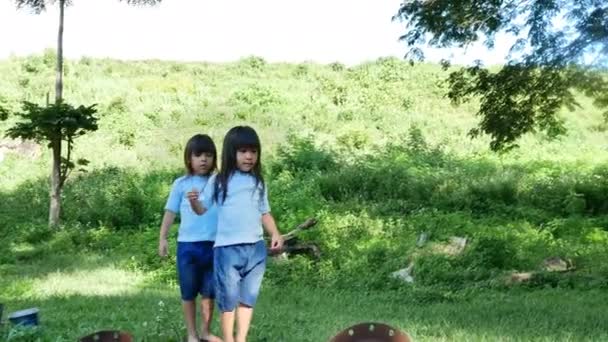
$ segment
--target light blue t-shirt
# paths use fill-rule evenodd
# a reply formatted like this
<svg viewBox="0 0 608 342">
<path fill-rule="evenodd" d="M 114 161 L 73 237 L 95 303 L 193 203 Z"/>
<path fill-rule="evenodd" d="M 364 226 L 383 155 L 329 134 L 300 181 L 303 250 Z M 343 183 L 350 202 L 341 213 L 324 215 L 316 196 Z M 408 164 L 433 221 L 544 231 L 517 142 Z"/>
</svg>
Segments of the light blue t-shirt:
<svg viewBox="0 0 608 342">
<path fill-rule="evenodd" d="M 225 202 L 222 203 L 222 193 L 221 189 L 218 198 L 218 203 L 214 202 L 216 175 L 212 176 L 209 180 L 203 192 L 202 201 L 203 206 L 207 209 L 217 205 L 218 219 L 215 247 L 247 243 L 254 243 L 263 240 L 262 215 L 270 212 L 266 187 L 261 197 L 262 183 L 256 184 L 255 178 L 252 174 L 235 171 L 230 177 L 228 183 L 228 190 Z"/>
<path fill-rule="evenodd" d="M 166 204 L 164 209 L 180 215 L 181 221 L 179 226 L 178 237 L 178 242 L 215 241 L 217 222 L 217 210 L 216 206 L 207 207 L 208 211 L 203 215 L 197 215 L 192 209 L 186 194 L 194 188 L 200 192 L 207 186 L 210 177 L 206 176 L 192 175 L 186 175 L 175 180 Z"/>
</svg>

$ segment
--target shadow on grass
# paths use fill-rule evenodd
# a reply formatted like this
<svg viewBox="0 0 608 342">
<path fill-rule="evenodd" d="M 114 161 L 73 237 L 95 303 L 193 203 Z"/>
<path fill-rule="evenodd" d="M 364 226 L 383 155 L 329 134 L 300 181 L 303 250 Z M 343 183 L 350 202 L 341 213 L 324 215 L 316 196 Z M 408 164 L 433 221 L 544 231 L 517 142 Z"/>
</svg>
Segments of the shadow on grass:
<svg viewBox="0 0 608 342">
<path fill-rule="evenodd" d="M 511 293 L 482 292 L 466 301 L 417 305 L 399 299 L 396 293 L 362 293 L 290 287 L 281 289 L 265 287 L 255 310 L 249 341 L 254 342 L 288 341 L 293 342 L 326 341 L 342 329 L 355 323 L 369 321 L 385 322 L 407 332 L 417 341 L 485 341 L 490 340 L 513 341 L 593 341 L 606 340 L 608 334 L 604 328 L 608 323 L 605 313 L 608 296 L 605 292 L 544 291 Z M 75 295 L 57 296 L 41 299 L 32 298 L 7 301 L 7 310 L 39 306 L 43 340 L 73 340 L 92 331 L 108 328 L 131 331 L 139 341 L 171 341 L 176 334 L 183 333 L 180 301 L 176 290 L 160 287 L 156 289 L 148 287 L 136 293 L 125 295 L 93 296 Z M 217 319 L 214 323 L 214 331 L 217 331 Z"/>
</svg>

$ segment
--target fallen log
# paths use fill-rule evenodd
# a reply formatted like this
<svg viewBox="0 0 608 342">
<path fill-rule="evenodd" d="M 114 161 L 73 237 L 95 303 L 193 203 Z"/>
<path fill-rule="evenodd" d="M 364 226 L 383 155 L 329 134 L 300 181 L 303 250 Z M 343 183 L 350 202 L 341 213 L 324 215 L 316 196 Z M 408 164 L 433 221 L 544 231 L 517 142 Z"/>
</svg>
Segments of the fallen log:
<svg viewBox="0 0 608 342">
<path fill-rule="evenodd" d="M 306 230 L 311 228 L 317 224 L 317 220 L 314 218 L 309 218 L 304 222 L 299 225 L 289 233 L 283 235 L 284 240 L 287 241 L 292 239 L 301 231 Z"/>
<path fill-rule="evenodd" d="M 309 229 L 315 226 L 318 221 L 314 218 L 310 218 L 305 221 L 297 226 L 291 231 L 287 233 L 282 235 L 284 240 L 284 244 L 282 249 L 277 251 L 272 251 L 268 248 L 268 255 L 275 256 L 289 254 L 295 255 L 300 254 L 304 254 L 312 257 L 316 259 L 320 259 L 321 255 L 319 248 L 313 244 L 302 244 L 298 243 L 297 234 L 301 232 Z"/>
<path fill-rule="evenodd" d="M 291 246 L 289 245 L 284 247 L 280 253 L 286 253 L 290 255 L 306 255 L 314 259 L 318 260 L 321 258 L 321 254 L 320 250 L 316 245 L 312 244 L 299 244 Z"/>
</svg>

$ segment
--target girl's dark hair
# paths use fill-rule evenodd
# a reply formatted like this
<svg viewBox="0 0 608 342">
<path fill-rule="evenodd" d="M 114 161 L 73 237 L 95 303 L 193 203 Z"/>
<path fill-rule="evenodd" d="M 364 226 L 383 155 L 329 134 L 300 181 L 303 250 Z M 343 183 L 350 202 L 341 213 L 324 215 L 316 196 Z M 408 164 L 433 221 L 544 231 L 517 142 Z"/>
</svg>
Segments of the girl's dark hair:
<svg viewBox="0 0 608 342">
<path fill-rule="evenodd" d="M 258 156 L 256 163 L 250 173 L 255 177 L 256 183 L 256 188 L 260 183 L 262 186 L 260 196 L 263 196 L 265 184 L 262 174 L 262 166 L 261 159 L 262 153 L 260 140 L 254 129 L 248 126 L 235 126 L 226 133 L 223 144 L 221 169 L 217 175 L 217 180 L 215 184 L 214 201 L 218 203 L 224 203 L 226 199 L 228 188 L 228 181 L 237 169 L 237 151 L 244 148 L 251 148 L 257 150 Z"/>
<path fill-rule="evenodd" d="M 184 152 L 184 161 L 187 172 L 191 175 L 194 174 L 194 170 L 192 169 L 191 160 L 191 155 L 199 156 L 204 153 L 209 153 L 213 155 L 213 162 L 210 171 L 212 172 L 217 169 L 217 152 L 215 144 L 212 139 L 208 135 L 204 134 L 196 134 L 188 140 Z"/>
</svg>

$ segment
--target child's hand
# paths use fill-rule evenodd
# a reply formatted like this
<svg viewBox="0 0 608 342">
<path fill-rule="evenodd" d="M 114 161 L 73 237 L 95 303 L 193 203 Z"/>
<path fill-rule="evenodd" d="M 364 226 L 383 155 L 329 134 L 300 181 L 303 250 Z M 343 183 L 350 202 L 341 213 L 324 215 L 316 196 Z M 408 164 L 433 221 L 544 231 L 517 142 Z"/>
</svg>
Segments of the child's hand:
<svg viewBox="0 0 608 342">
<path fill-rule="evenodd" d="M 161 238 L 159 241 L 158 253 L 160 257 L 166 257 L 168 253 L 168 243 L 166 238 Z"/>
<path fill-rule="evenodd" d="M 187 193 L 187 197 L 190 203 L 190 204 L 192 211 L 198 215 L 203 215 L 207 210 L 202 204 L 200 200 L 199 201 L 200 196 L 200 192 L 195 188 L 194 189 L 193 187 L 191 191 Z"/>
<path fill-rule="evenodd" d="M 270 247 L 271 251 L 275 251 L 273 252 L 279 251 L 283 248 L 284 240 L 282 235 L 280 234 L 273 234 L 271 237 L 271 245 Z"/>
<path fill-rule="evenodd" d="M 187 197 L 190 202 L 194 202 L 199 200 L 199 192 L 196 188 L 192 188 L 192 190 L 191 191 L 187 193 Z"/>
</svg>

